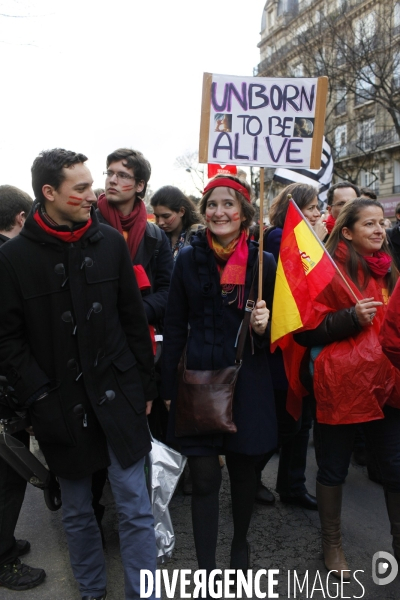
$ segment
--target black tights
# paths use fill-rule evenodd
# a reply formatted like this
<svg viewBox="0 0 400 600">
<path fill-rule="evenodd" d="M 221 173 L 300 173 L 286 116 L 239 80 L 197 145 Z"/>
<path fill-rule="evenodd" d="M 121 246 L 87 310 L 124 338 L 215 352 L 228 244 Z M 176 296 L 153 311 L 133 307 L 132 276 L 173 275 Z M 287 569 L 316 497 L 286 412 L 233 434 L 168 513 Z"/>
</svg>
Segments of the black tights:
<svg viewBox="0 0 400 600">
<path fill-rule="evenodd" d="M 219 493 L 222 477 L 218 456 L 197 456 L 188 458 L 193 483 L 192 506 L 192 521 L 196 552 L 199 569 L 205 569 L 209 572 L 216 568 L 216 550 L 218 530 L 219 504 Z M 257 486 L 255 464 L 261 460 L 263 456 L 250 456 L 234 453 L 226 453 L 226 460 L 231 486 L 231 493 L 234 533 L 231 550 L 231 562 L 230 567 L 234 569 L 248 569 L 246 538 L 250 523 Z"/>
</svg>

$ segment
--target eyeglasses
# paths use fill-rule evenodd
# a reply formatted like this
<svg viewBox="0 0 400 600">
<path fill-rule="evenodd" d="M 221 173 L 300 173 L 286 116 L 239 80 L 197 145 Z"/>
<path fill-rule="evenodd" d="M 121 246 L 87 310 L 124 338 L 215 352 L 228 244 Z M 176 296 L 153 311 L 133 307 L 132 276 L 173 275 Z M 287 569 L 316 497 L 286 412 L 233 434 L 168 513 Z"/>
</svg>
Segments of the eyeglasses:
<svg viewBox="0 0 400 600">
<path fill-rule="evenodd" d="M 135 179 L 135 177 L 128 174 L 129 173 L 122 172 L 118 172 L 116 173 L 111 170 L 108 170 L 102 173 L 108 177 L 106 178 L 111 178 L 115 175 L 118 179 L 127 180 Z"/>
</svg>

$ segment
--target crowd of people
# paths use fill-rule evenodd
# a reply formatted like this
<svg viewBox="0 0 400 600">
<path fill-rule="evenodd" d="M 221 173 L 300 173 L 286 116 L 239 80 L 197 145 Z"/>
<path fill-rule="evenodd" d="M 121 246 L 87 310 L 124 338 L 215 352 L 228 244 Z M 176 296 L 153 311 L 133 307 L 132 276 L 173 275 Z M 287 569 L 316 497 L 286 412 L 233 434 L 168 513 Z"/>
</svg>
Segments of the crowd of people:
<svg viewBox="0 0 400 600">
<path fill-rule="evenodd" d="M 305 184 L 290 184 L 272 201 L 268 226 L 255 232 L 251 188 L 243 177 L 218 175 L 206 185 L 198 207 L 175 186 L 163 186 L 150 198 L 157 225 L 148 221 L 144 198 L 152 166 L 139 151 L 121 148 L 107 156 L 104 192 L 94 193 L 86 155 L 60 149 L 44 151 L 32 163 L 32 186 L 36 200 L 14 186 L 0 185 L 0 374 L 7 378 L 6 402 L 0 406 L 0 419 L 27 413 L 32 426 L 13 435 L 29 447 L 29 435 L 34 435 L 61 488 L 63 522 L 73 573 L 83 600 L 103 600 L 108 596 L 101 521 L 105 510 L 100 497 L 108 478 L 117 508 L 126 600 L 140 598 L 140 569 L 156 570 L 154 522 L 145 477 L 144 461 L 151 448 L 151 432 L 188 457 L 193 531 L 198 567 L 210 573 L 216 568 L 221 460 L 224 456 L 230 480 L 233 527 L 229 567 L 237 572 L 251 568 L 251 550 L 247 539 L 254 503 L 272 504 L 276 497 L 262 484 L 262 471 L 278 448 L 280 452 L 276 489 L 282 502 L 319 511 L 325 567 L 346 581 L 352 574 L 341 545 L 341 496 L 352 453 L 359 437 L 377 463 L 389 517 L 395 557 L 400 562 L 400 352 L 399 223 L 386 232 L 383 207 L 368 191 L 345 181 L 332 186 L 328 192 L 327 215 L 321 215 L 316 188 Z M 287 409 L 288 380 L 282 350 L 270 351 L 270 321 L 276 271 L 285 219 L 292 199 L 335 261 L 340 273 L 315 302 L 319 320 L 314 329 L 295 332 L 292 343 L 304 349 L 299 375 L 305 390 L 297 419 Z M 0 455 L 0 585 L 17 591 L 41 585 L 46 571 L 23 564 L 19 558 L 30 550 L 29 541 L 15 539 L 14 534 L 27 483 Z M 220 372 L 237 364 L 231 416 L 234 428 L 182 432 L 181 380 L 187 369 L 200 375 Z M 313 424 L 317 466 L 316 498 L 308 492 L 305 475 L 309 433 Z M 256 235 L 264 238 L 262 290 L 258 281 L 259 248 Z M 203 386 L 204 399 L 213 386 Z"/>
</svg>

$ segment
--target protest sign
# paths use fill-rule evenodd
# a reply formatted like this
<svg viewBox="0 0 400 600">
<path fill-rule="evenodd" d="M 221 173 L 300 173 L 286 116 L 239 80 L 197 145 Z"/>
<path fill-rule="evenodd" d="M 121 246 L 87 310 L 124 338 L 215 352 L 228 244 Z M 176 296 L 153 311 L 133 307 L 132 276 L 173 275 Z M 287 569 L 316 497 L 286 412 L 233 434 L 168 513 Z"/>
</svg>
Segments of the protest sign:
<svg viewBox="0 0 400 600">
<path fill-rule="evenodd" d="M 328 81 L 327 77 L 309 78 L 272 78 L 244 77 L 204 73 L 199 152 L 199 163 L 233 164 L 247 166 L 303 168 L 320 169 L 321 159 Z"/>
</svg>

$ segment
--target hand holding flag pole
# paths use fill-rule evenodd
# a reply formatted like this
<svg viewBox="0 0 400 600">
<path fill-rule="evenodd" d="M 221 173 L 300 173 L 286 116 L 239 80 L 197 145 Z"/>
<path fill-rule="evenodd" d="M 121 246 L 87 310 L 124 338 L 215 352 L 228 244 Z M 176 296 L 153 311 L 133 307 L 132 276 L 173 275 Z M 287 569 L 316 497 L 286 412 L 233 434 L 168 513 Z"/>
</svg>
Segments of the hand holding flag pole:
<svg viewBox="0 0 400 600">
<path fill-rule="evenodd" d="M 317 327 L 316 314 L 314 307 L 314 302 L 319 295 L 333 279 L 336 272 L 339 276 L 355 300 L 359 304 L 359 299 L 347 280 L 325 248 L 311 226 L 294 201 L 290 199 L 286 218 L 282 234 L 282 238 L 277 270 L 273 304 L 271 338 L 272 348 L 284 344 L 287 335 L 304 327 L 311 329 Z"/>
</svg>

